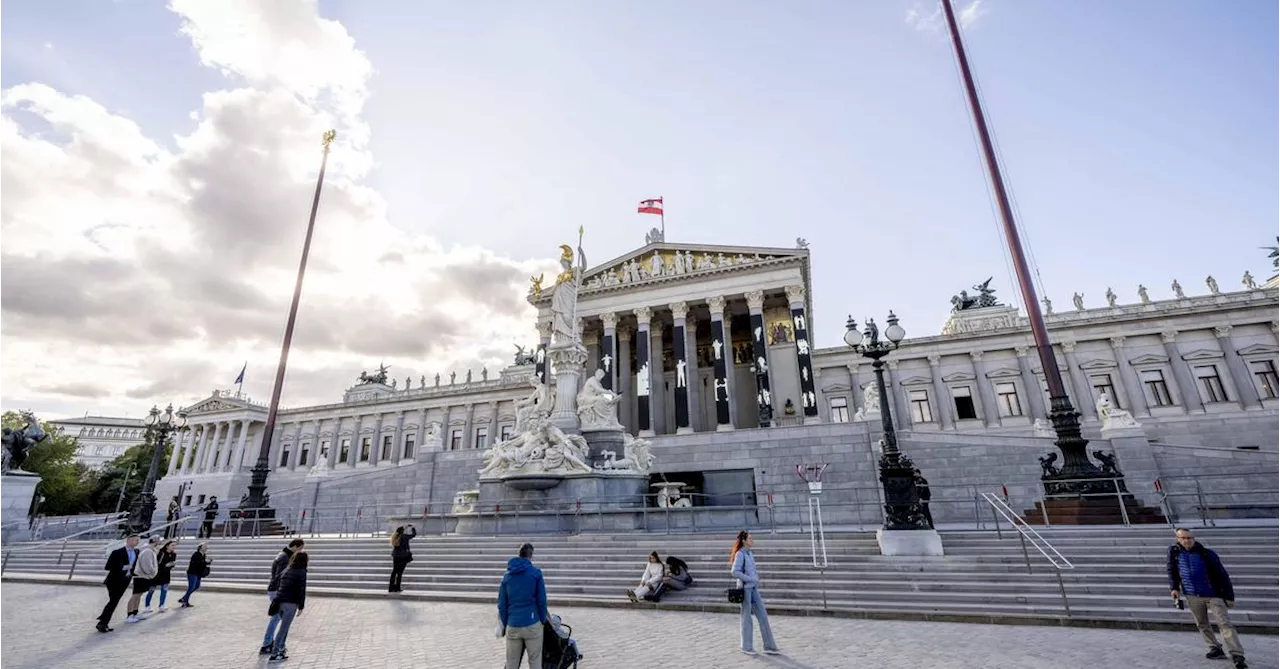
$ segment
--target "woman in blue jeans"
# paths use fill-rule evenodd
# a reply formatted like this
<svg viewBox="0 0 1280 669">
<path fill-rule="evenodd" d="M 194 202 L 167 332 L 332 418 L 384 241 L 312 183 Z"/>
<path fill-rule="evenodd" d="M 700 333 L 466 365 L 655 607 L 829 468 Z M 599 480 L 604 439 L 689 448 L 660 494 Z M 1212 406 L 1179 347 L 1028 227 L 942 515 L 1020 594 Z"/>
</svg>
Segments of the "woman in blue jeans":
<svg viewBox="0 0 1280 669">
<path fill-rule="evenodd" d="M 200 587 L 202 579 L 209 574 L 211 561 L 207 556 L 207 543 L 202 541 L 192 555 L 187 570 L 188 587 L 180 601 L 182 609 L 194 606 L 190 603 L 190 596 Z"/>
<path fill-rule="evenodd" d="M 753 539 L 747 530 L 741 530 L 736 537 L 730 559 L 732 575 L 737 579 L 739 587 L 743 588 L 744 594 L 741 611 L 741 652 L 748 655 L 756 655 L 753 646 L 753 627 L 751 617 L 753 613 L 758 621 L 765 653 L 773 655 L 781 653 L 772 634 L 764 601 L 759 591 L 760 581 L 752 551 Z"/>
<path fill-rule="evenodd" d="M 295 616 L 301 613 L 305 605 L 307 570 L 309 558 L 305 551 L 297 551 L 290 559 L 288 566 L 281 575 L 279 588 L 269 610 L 269 615 L 280 614 L 280 623 L 274 639 L 273 651 L 268 661 L 273 662 L 288 660 L 285 650 L 288 633 Z"/>
</svg>

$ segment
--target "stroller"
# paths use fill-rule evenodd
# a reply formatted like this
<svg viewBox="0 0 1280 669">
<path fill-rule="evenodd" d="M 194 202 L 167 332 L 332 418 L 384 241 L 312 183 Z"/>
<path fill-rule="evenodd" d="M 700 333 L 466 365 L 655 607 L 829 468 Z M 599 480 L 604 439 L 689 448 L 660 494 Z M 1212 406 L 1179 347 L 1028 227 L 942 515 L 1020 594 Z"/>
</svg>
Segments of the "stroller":
<svg viewBox="0 0 1280 669">
<path fill-rule="evenodd" d="M 562 623 L 559 615 L 552 615 L 550 621 L 544 624 L 544 635 L 542 669 L 577 669 L 578 661 L 584 657 L 578 648 L 576 641 L 571 638 L 573 628 Z"/>
</svg>

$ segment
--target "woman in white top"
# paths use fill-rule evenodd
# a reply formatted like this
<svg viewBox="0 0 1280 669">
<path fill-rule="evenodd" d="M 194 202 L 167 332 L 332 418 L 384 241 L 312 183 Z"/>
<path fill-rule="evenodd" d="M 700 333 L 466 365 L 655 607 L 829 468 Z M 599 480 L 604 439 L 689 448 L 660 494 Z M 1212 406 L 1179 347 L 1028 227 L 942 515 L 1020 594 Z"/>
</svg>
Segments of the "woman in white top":
<svg viewBox="0 0 1280 669">
<path fill-rule="evenodd" d="M 647 565 L 638 587 L 626 591 L 631 602 L 638 603 L 640 598 L 651 595 L 657 592 L 662 583 L 664 572 L 664 566 L 656 550 L 649 555 Z"/>
</svg>

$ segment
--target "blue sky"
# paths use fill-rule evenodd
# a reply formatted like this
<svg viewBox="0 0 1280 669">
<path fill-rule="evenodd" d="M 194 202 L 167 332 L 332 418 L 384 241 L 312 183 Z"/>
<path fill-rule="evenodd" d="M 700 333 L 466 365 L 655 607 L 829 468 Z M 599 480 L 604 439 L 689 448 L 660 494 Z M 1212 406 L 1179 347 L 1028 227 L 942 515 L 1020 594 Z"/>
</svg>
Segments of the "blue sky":
<svg viewBox="0 0 1280 669">
<path fill-rule="evenodd" d="M 320 0 L 320 15 L 341 22 L 375 68 L 364 110 L 375 167 L 363 181 L 384 196 L 391 225 L 453 245 L 479 245 L 516 260 L 546 258 L 583 223 L 592 260 L 604 260 L 639 246 L 655 219 L 634 214 L 638 199 L 665 196 L 669 241 L 790 247 L 799 235 L 811 242 L 818 344 L 838 345 L 846 314 L 877 317 L 894 308 L 911 334 L 934 334 L 945 320 L 951 295 L 994 274 L 999 297 L 1017 300 L 951 49 L 944 33 L 907 21 L 908 12 L 933 13 L 934 3 L 905 1 L 777 3 L 707 2 L 467 3 Z M 1273 273 L 1260 246 L 1273 243 L 1277 232 L 1277 5 L 1258 1 L 1230 3 L 1078 0 L 1068 3 L 983 0 L 965 36 L 1029 247 L 1055 309 L 1068 310 L 1073 290 L 1098 307 L 1108 286 L 1129 302 L 1141 282 L 1159 299 L 1176 276 L 1190 292 L 1202 292 L 1209 273 L 1231 290 L 1247 268 L 1262 280 Z M 92 98 L 169 147 L 195 127 L 202 94 L 233 84 L 200 62 L 176 15 L 154 1 L 5 2 L 0 77 L 5 88 L 29 81 Z"/>
</svg>

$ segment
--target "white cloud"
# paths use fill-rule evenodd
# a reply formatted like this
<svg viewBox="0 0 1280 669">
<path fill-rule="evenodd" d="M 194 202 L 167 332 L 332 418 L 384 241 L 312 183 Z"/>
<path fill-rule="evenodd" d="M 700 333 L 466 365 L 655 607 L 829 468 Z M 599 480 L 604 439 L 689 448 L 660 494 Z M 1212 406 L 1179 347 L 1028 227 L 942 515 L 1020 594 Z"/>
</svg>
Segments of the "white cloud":
<svg viewBox="0 0 1280 669">
<path fill-rule="evenodd" d="M 514 261 L 478 248 L 443 248 L 434 239 L 410 236 L 389 222 L 383 197 L 360 181 L 374 161 L 368 150 L 368 128 L 360 115 L 373 67 L 339 23 L 319 18 L 313 1 L 216 3 L 171 1 L 203 64 L 225 72 L 232 87 L 204 94 L 192 132 L 176 138 L 172 151 L 136 123 L 87 98 L 32 82 L 0 92 L 0 129 L 3 255 L 3 383 L 6 402 L 19 397 L 27 405 L 97 402 L 112 407 L 189 401 L 231 381 L 243 360 L 250 360 L 246 390 L 267 399 L 320 157 L 320 134 L 329 127 L 338 129 L 323 192 L 286 388 L 287 405 L 333 401 L 358 371 L 385 360 L 398 378 L 485 365 L 492 371 L 509 361 L 510 342 L 532 340 L 532 309 L 522 300 L 528 277 L 545 261 Z"/>
<path fill-rule="evenodd" d="M 907 10 L 905 19 L 906 23 L 921 32 L 932 34 L 943 34 L 947 32 L 945 19 L 941 5 L 937 3 L 932 10 L 926 10 L 920 5 L 916 5 Z M 973 0 L 970 4 L 958 10 L 956 16 L 961 28 L 971 28 L 988 11 L 984 4 L 984 0 Z"/>
</svg>

